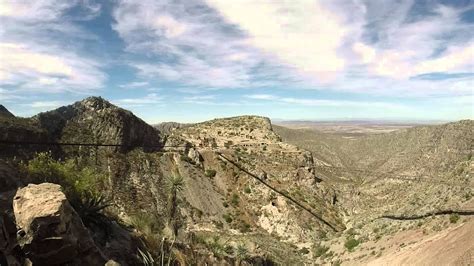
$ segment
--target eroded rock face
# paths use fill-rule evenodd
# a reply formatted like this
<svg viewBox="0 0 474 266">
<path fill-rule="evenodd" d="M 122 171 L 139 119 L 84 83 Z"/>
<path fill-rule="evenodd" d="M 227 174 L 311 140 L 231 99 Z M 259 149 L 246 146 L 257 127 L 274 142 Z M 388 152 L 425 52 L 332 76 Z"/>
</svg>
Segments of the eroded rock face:
<svg viewBox="0 0 474 266">
<path fill-rule="evenodd" d="M 13 201 L 13 207 L 17 228 L 17 240 L 23 252 L 27 258 L 31 260 L 34 265 L 54 265 L 67 263 L 73 265 L 104 265 L 106 260 L 93 241 L 78 215 L 71 206 L 67 200 L 59 185 L 48 183 L 44 183 L 39 185 L 29 184 L 28 186 L 18 190 Z"/>
<path fill-rule="evenodd" d="M 201 155 L 196 149 L 192 148 L 190 148 L 188 153 L 188 157 L 190 157 L 195 164 L 202 167 L 202 162 L 203 160 Z"/>
<path fill-rule="evenodd" d="M 61 107 L 52 111 L 41 113 L 32 118 L 39 123 L 41 127 L 47 130 L 52 138 L 65 142 L 82 142 L 87 143 L 94 142 L 125 145 L 119 151 L 127 151 L 133 148 L 128 146 L 142 146 L 149 150 L 157 150 L 161 143 L 159 131 L 137 117 L 131 112 L 118 107 L 99 97 L 90 97 L 83 100 L 67 106 Z"/>
</svg>

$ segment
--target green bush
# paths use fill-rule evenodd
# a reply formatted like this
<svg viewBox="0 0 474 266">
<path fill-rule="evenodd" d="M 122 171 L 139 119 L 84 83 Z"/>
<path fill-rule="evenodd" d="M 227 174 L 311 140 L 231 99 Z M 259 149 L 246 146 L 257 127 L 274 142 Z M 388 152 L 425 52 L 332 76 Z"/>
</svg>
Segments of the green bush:
<svg viewBox="0 0 474 266">
<path fill-rule="evenodd" d="M 21 170 L 28 178 L 30 182 L 37 183 L 41 183 L 46 182 L 60 184 L 67 198 L 72 206 L 79 215 L 86 227 L 94 231 L 101 231 L 105 233 L 105 237 L 108 238 L 111 219 L 101 212 L 111 204 L 102 196 L 101 191 L 105 190 L 105 176 L 101 174 L 94 168 L 87 166 L 80 166 L 73 160 L 60 161 L 53 159 L 50 152 L 37 153 L 33 159 L 25 163 L 21 164 Z"/>
<path fill-rule="evenodd" d="M 323 246 L 319 246 L 315 247 L 315 248 L 313 252 L 314 253 L 314 257 L 318 258 L 319 257 L 323 256 L 329 249 L 329 247 Z"/>
<path fill-rule="evenodd" d="M 345 243 L 344 245 L 348 251 L 352 252 L 356 246 L 357 247 L 360 243 L 359 240 L 358 240 L 354 238 L 349 238 Z"/>
<path fill-rule="evenodd" d="M 245 187 L 244 192 L 248 194 L 252 192 L 251 191 L 250 187 Z"/>
<path fill-rule="evenodd" d="M 449 219 L 451 223 L 457 223 L 460 218 L 461 217 L 457 214 L 452 214 Z"/>
<path fill-rule="evenodd" d="M 232 223 L 233 220 L 230 214 L 224 214 L 223 216 L 224 220 L 228 223 Z"/>
<path fill-rule="evenodd" d="M 67 197 L 71 200 L 78 198 L 83 198 L 84 194 L 89 193 L 97 196 L 105 187 L 105 176 L 101 174 L 93 168 L 88 166 L 79 167 L 73 160 L 59 161 L 53 159 L 50 152 L 42 152 L 44 153 L 39 153 L 31 160 L 27 163 L 22 165 L 23 169 L 32 181 L 36 183 L 48 182 L 58 184 L 62 186 Z"/>
<path fill-rule="evenodd" d="M 238 195 L 234 193 L 233 195 L 232 193 L 231 203 L 233 206 L 237 206 L 239 203 L 239 197 Z"/>
<path fill-rule="evenodd" d="M 213 178 L 211 177 L 215 177 L 217 172 L 216 171 L 216 170 L 211 169 L 207 169 L 205 172 L 205 176 L 208 177 Z"/>
</svg>

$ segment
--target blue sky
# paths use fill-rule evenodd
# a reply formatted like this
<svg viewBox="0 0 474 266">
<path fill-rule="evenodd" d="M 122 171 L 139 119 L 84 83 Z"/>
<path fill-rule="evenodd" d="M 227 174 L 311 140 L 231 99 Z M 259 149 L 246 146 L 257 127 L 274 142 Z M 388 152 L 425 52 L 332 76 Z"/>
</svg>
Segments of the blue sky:
<svg viewBox="0 0 474 266">
<path fill-rule="evenodd" d="M 290 1 L 236 0 L 114 0 L 107 1 L 81 0 L 47 0 L 29 1 L 0 0 L 0 102 L 19 116 L 29 116 L 94 95 L 101 96 L 122 107 L 129 109 L 149 123 L 164 121 L 195 122 L 213 118 L 246 114 L 261 115 L 276 119 L 341 120 L 361 119 L 410 120 L 456 120 L 474 117 L 474 1 L 464 0 L 370 0 L 294 0 Z"/>
</svg>

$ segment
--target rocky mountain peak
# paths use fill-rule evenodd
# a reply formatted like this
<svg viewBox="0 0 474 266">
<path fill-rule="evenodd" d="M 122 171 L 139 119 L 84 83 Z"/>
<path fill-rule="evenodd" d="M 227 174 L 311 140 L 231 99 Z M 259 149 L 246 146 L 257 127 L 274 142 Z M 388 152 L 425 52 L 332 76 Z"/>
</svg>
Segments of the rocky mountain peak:
<svg viewBox="0 0 474 266">
<path fill-rule="evenodd" d="M 33 119 L 39 122 L 40 126 L 49 132 L 53 139 L 60 140 L 64 142 L 92 142 L 119 144 L 129 146 L 133 145 L 154 146 L 158 146 L 160 142 L 160 138 L 159 131 L 136 116 L 131 112 L 116 106 L 101 97 L 90 97 L 70 105 L 61 107 L 57 109 L 36 115 Z"/>
<path fill-rule="evenodd" d="M 93 96 L 86 98 L 81 101 L 76 103 L 77 104 L 84 107 L 89 110 L 94 111 L 110 108 L 112 107 L 117 108 L 119 108 L 113 105 L 109 102 L 101 97 Z"/>
<path fill-rule="evenodd" d="M 7 108 L 0 104 L 0 116 L 7 117 L 14 117 L 14 116 Z"/>
<path fill-rule="evenodd" d="M 271 123 L 269 118 L 258 116 L 250 116 L 241 116 L 216 119 L 196 124 L 190 127 L 178 129 L 178 134 L 182 134 L 187 140 L 197 145 L 202 145 L 207 146 L 206 143 L 214 143 L 218 146 L 223 146 L 227 143 L 231 143 L 236 144 L 241 143 L 245 143 L 249 144 L 254 143 L 272 143 L 279 142 L 280 140 L 279 136 L 273 132 Z"/>
</svg>

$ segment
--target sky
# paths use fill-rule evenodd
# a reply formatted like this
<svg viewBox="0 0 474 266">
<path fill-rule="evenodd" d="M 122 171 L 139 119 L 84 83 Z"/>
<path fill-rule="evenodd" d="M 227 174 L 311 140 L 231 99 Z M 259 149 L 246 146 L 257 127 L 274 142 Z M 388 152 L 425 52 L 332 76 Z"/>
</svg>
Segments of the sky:
<svg viewBox="0 0 474 266">
<path fill-rule="evenodd" d="M 474 1 L 466 0 L 197 0 L 35 0 L 0 0 L 0 103 L 19 116 L 29 116 L 92 96 L 101 96 L 119 106 L 130 110 L 149 123 L 168 121 L 195 122 L 214 118 L 250 114 L 285 120 L 435 120 L 450 121 L 474 118 Z"/>
</svg>

